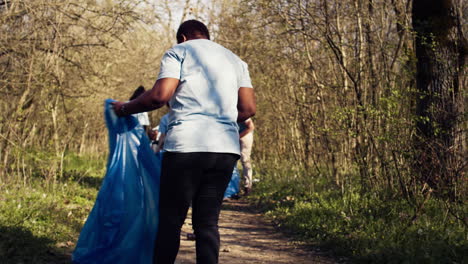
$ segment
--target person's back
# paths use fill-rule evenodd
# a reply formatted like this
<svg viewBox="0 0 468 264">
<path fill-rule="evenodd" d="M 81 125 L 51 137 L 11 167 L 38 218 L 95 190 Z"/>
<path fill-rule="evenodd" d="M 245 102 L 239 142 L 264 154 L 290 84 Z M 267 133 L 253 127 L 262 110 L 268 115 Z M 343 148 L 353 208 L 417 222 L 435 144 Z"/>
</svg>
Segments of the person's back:
<svg viewBox="0 0 468 264">
<path fill-rule="evenodd" d="M 168 151 L 185 152 L 211 152 L 239 154 L 239 147 L 237 127 L 237 96 L 239 87 L 251 87 L 250 79 L 248 73 L 247 64 L 226 48 L 207 39 L 194 39 L 177 45 L 168 51 L 162 61 L 162 70 L 158 78 L 180 78 L 179 86 L 169 103 L 171 108 L 168 130 L 164 149 Z M 170 66 L 180 64 L 180 68 Z"/>
<path fill-rule="evenodd" d="M 190 204 L 192 204 L 192 221 L 196 239 L 196 247 L 197 263 L 210 264 L 218 263 L 220 241 L 218 229 L 218 222 L 222 199 L 235 164 L 239 157 L 239 138 L 237 122 L 243 121 L 255 114 L 255 98 L 246 64 L 230 51 L 215 43 L 209 41 L 209 32 L 204 24 L 193 19 L 182 23 L 177 32 L 178 45 L 167 51 L 162 60 L 159 77 L 152 90 L 128 103 L 114 102 L 114 109 L 117 115 L 122 116 L 159 108 L 169 103 L 170 108 L 168 129 L 165 142 L 160 181 L 159 212 L 159 225 L 155 245 L 154 263 L 174 263 L 180 244 L 180 232 Z"/>
</svg>

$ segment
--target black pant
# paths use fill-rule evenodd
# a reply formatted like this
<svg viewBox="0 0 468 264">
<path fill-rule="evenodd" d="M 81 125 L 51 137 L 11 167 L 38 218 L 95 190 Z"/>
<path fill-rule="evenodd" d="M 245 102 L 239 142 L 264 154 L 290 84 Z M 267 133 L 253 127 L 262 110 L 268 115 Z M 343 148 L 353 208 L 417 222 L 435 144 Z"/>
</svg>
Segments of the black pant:
<svg viewBox="0 0 468 264">
<path fill-rule="evenodd" d="M 179 249 L 181 228 L 185 220 L 189 207 L 192 201 L 192 221 L 196 239 L 196 255 L 198 264 L 205 264 L 218 263 L 220 241 L 218 229 L 218 220 L 224 193 L 231 177 L 234 166 L 240 156 L 234 154 L 201 152 L 183 153 L 166 152 L 163 157 L 160 187 L 159 214 L 159 225 L 156 240 L 154 262 L 158 264 L 173 264 L 176 258 Z"/>
</svg>

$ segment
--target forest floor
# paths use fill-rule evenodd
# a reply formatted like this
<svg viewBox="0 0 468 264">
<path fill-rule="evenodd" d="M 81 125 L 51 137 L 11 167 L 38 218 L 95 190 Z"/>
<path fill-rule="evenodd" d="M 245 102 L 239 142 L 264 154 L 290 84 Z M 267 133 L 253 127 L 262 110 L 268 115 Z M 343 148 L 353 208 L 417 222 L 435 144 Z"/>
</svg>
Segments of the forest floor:
<svg viewBox="0 0 468 264">
<path fill-rule="evenodd" d="M 242 200 L 230 200 L 224 203 L 219 222 L 219 227 L 221 239 L 221 243 L 219 263 L 234 264 L 280 264 L 293 263 L 297 264 L 320 263 L 338 263 L 338 261 L 328 256 L 323 252 L 318 249 L 306 246 L 298 242 L 293 241 L 283 234 L 274 228 L 272 224 L 266 221 L 263 216 L 250 207 L 248 202 Z M 181 244 L 176 264 L 195 264 L 195 241 L 187 240 L 187 234 L 192 232 L 191 217 L 189 216 L 183 226 L 181 238 Z"/>
<path fill-rule="evenodd" d="M 28 189 L 28 192 L 19 192 L 5 191 L 6 197 L 0 197 L 0 264 L 70 264 L 71 255 L 80 229 L 87 213 L 91 208 L 93 202 L 90 198 L 95 196 L 95 191 L 88 194 L 88 198 L 82 199 L 83 208 L 73 205 L 76 210 L 80 209 L 81 213 L 74 211 L 76 215 L 70 212 L 70 208 L 64 211 L 58 206 L 70 206 L 71 202 L 64 203 L 60 200 L 49 196 L 34 189 Z M 267 221 L 265 217 L 260 213 L 245 200 L 231 200 L 223 204 L 219 224 L 221 243 L 219 264 L 282 264 L 291 263 L 298 264 L 321 263 L 325 264 L 334 263 L 344 263 L 343 259 L 335 258 L 329 253 L 293 240 L 286 234 L 277 230 L 272 223 Z M 195 241 L 187 240 L 187 234 L 192 232 L 191 215 L 190 211 L 181 233 L 181 245 L 176 264 L 195 264 Z M 23 225 L 11 225 L 12 222 L 23 222 Z M 64 188 L 78 189 L 73 184 Z M 67 193 L 67 198 L 78 196 Z M 50 205 L 48 209 L 44 209 L 46 205 Z M 13 197 L 23 197 L 18 199 Z"/>
</svg>

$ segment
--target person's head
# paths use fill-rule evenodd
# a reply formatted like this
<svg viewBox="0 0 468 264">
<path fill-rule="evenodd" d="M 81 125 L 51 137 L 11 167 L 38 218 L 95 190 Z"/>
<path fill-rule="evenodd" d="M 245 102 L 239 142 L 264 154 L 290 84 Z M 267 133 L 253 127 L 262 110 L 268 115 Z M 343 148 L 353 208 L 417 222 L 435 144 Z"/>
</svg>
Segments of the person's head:
<svg viewBox="0 0 468 264">
<path fill-rule="evenodd" d="M 129 100 L 131 100 L 135 99 L 139 96 L 145 92 L 145 88 L 144 87 L 140 85 L 134 92 L 130 98 Z"/>
<path fill-rule="evenodd" d="M 176 35 L 178 45 L 179 44 L 187 40 L 194 39 L 208 39 L 209 41 L 210 37 L 209 32 L 207 28 L 202 22 L 195 20 L 187 20 L 180 25 Z"/>
</svg>

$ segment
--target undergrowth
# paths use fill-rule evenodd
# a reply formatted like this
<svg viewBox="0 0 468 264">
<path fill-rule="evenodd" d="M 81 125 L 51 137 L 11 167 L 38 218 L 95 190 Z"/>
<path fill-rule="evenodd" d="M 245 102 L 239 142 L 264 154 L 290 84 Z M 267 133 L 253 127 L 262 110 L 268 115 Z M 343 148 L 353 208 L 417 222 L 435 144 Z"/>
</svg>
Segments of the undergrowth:
<svg viewBox="0 0 468 264">
<path fill-rule="evenodd" d="M 53 182 L 44 177 L 39 172 L 26 176 L 27 180 L 3 180 L 0 186 L 0 263 L 70 263 L 70 254 L 74 247 L 81 228 L 92 207 L 105 171 L 105 162 L 104 158 L 88 157 L 81 157 L 72 154 L 65 156 L 64 167 L 61 177 Z M 19 177 L 10 177 L 16 179 Z"/>
<path fill-rule="evenodd" d="M 335 255 L 346 256 L 353 262 L 360 263 L 468 263 L 468 238 L 466 226 L 450 214 L 442 202 L 435 199 L 429 199 L 424 208 L 415 218 L 415 209 L 407 202 L 399 196 L 389 196 L 384 193 L 364 194 L 357 188 L 350 186 L 344 191 L 334 185 L 324 178 L 302 177 L 279 175 L 259 175 L 260 181 L 254 186 L 255 192 L 249 197 L 278 227 L 296 237 L 313 245 L 322 247 L 332 251 Z M 466 204 L 462 204 L 460 211 L 468 212 Z"/>
<path fill-rule="evenodd" d="M 254 185 L 254 191 L 250 198 L 279 227 L 300 239 L 314 245 L 329 249 L 336 255 L 347 256 L 349 260 L 358 263 L 468 263 L 467 256 L 468 248 L 466 227 L 449 213 L 438 199 L 429 199 L 424 208 L 415 219 L 415 209 L 400 196 L 390 196 L 383 193 L 365 193 L 357 187 L 350 185 L 344 191 L 322 177 L 305 177 L 296 173 L 291 175 L 286 171 L 266 171 Z M 37 173 L 32 173 L 27 178 L 16 176 L 0 182 L 0 263 L 70 263 L 70 257 L 81 228 L 93 205 L 105 171 L 105 159 L 101 157 L 81 157 L 71 154 L 66 154 L 60 177 L 53 181 Z M 461 204 L 458 211 L 467 212 L 467 205 Z"/>
</svg>

